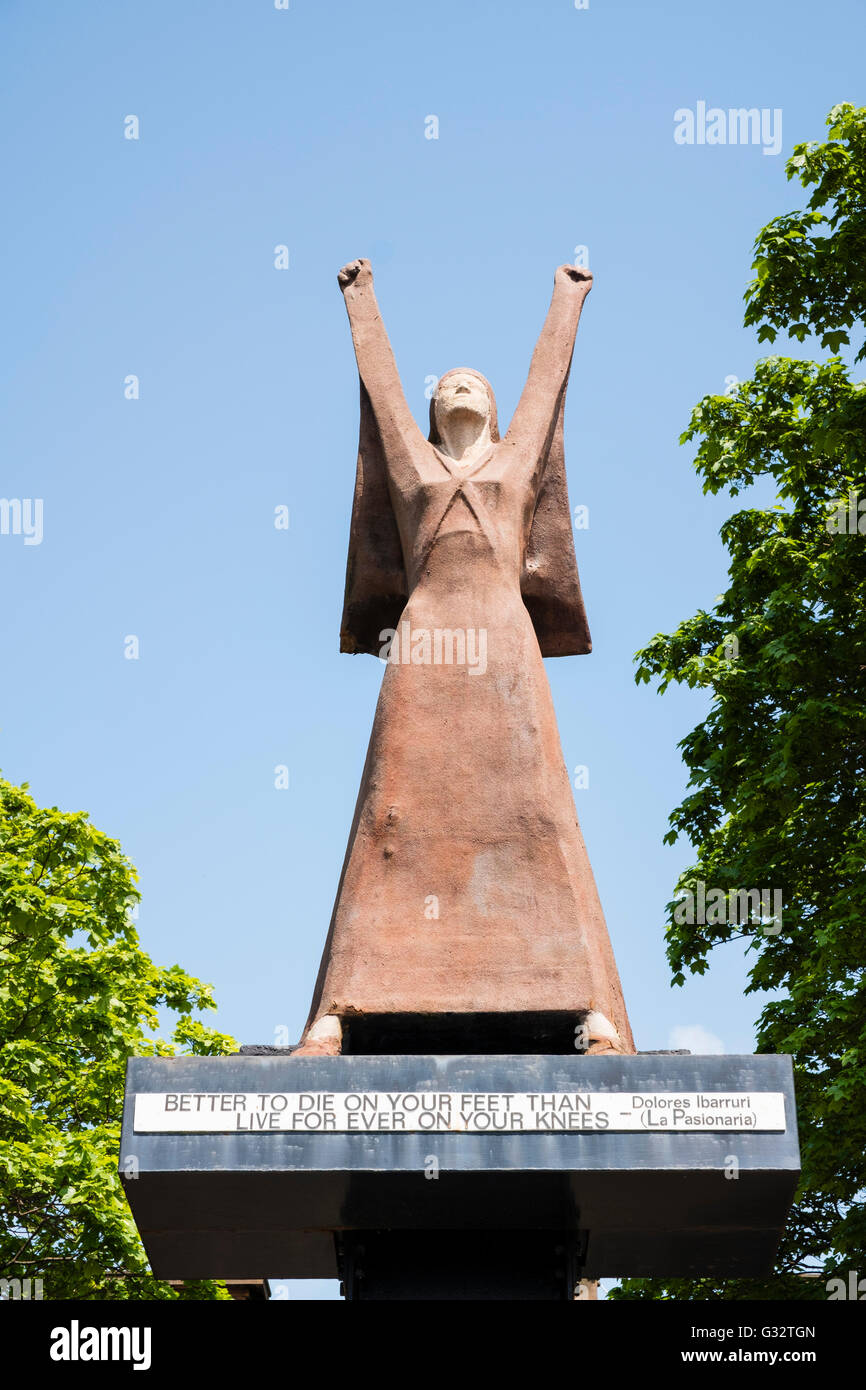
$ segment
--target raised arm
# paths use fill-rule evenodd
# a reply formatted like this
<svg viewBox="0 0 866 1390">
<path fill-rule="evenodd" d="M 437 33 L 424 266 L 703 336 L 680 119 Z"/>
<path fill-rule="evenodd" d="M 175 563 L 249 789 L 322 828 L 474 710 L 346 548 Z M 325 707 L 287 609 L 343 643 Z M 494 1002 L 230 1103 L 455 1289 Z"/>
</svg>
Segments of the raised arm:
<svg viewBox="0 0 866 1390">
<path fill-rule="evenodd" d="M 367 259 L 358 259 L 344 266 L 338 275 L 350 323 L 359 374 L 370 399 L 386 453 L 394 462 L 421 433 L 406 402 L 393 354 L 375 297 L 371 265 Z"/>
<path fill-rule="evenodd" d="M 553 294 L 547 316 L 533 354 L 526 383 L 504 440 L 534 459 L 542 453 L 555 425 L 560 398 L 567 382 L 578 324 L 584 300 L 592 287 L 592 276 L 590 271 L 564 264 L 555 273 Z"/>
</svg>

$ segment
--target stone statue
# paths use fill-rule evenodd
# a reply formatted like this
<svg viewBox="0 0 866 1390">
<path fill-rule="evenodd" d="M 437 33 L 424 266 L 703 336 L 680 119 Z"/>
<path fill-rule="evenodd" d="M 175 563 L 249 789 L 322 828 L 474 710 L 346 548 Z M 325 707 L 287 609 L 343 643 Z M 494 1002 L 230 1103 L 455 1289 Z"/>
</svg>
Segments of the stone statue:
<svg viewBox="0 0 866 1390">
<path fill-rule="evenodd" d="M 346 1021 L 364 1014 L 401 1017 L 407 1024 L 437 1015 L 575 1016 L 579 1051 L 635 1051 L 617 971 L 564 764 L 543 657 L 588 653 L 591 647 L 576 565 L 563 458 L 563 405 L 578 323 L 592 280 L 589 272 L 566 264 L 555 272 L 552 300 L 513 420 L 500 438 L 493 390 L 481 374 L 461 367 L 443 375 L 431 402 L 429 437 L 425 438 L 408 408 L 375 297 L 370 262 L 360 259 L 345 266 L 338 277 L 348 312 L 360 378 L 360 437 L 340 650 L 385 656 L 386 666 L 344 866 L 308 1022 L 298 1052 L 339 1053 Z"/>
</svg>

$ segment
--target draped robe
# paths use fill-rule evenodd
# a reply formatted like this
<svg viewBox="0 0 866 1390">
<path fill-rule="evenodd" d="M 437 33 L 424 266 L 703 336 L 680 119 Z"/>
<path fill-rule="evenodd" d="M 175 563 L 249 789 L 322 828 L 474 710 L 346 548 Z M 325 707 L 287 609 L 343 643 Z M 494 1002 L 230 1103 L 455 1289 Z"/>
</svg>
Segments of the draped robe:
<svg viewBox="0 0 866 1390">
<path fill-rule="evenodd" d="M 344 290 L 361 380 L 361 425 L 341 639 L 343 652 L 387 653 L 389 630 L 396 633 L 387 662 L 338 892 L 305 1034 L 324 1016 L 574 1012 L 599 1014 L 613 1025 L 619 1051 L 634 1051 L 619 979 L 564 763 L 543 656 L 589 652 L 591 645 L 577 572 L 563 458 L 563 407 L 576 330 L 586 290 L 561 271 L 523 394 L 503 440 L 491 411 L 491 447 L 465 469 L 441 450 L 431 408 L 431 438 L 425 439 L 408 410 L 368 275 Z"/>
</svg>

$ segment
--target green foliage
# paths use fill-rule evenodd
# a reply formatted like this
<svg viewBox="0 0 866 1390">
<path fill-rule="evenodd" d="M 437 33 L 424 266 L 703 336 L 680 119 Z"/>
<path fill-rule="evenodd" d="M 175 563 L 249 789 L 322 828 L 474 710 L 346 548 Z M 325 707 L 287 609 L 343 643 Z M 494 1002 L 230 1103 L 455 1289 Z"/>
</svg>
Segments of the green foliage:
<svg viewBox="0 0 866 1390">
<path fill-rule="evenodd" d="M 847 103 L 836 106 L 827 117 L 830 139 L 821 145 L 814 142 L 798 145 L 786 167 L 789 180 L 797 176 L 804 187 L 814 188 L 807 209 L 778 217 L 762 230 L 755 244 L 754 279 L 746 291 L 746 325 L 759 325 L 758 341 L 774 341 L 780 328 L 802 342 L 809 332 L 820 335 L 820 346 L 835 354 L 850 341 L 848 329 L 866 318 L 866 112 Z M 861 347 L 856 360 L 866 357 L 866 341 Z"/>
<path fill-rule="evenodd" d="M 778 501 L 770 508 L 747 508 L 732 515 L 720 532 L 730 556 L 729 586 L 709 611 L 700 611 L 668 635 L 657 635 L 637 656 L 637 681 L 656 680 L 661 693 L 674 681 L 706 690 L 712 697 L 709 715 L 679 744 L 689 773 L 689 792 L 670 817 L 669 844 L 684 834 L 695 848 L 696 862 L 680 877 L 676 893 L 703 883 L 727 890 L 766 885 L 783 893 L 782 931 L 768 934 L 759 921 L 688 926 L 677 922 L 673 899 L 665 938 L 675 984 L 707 969 L 712 948 L 736 937 L 747 940 L 751 961 L 748 990 L 774 993 L 757 1020 L 757 1051 L 793 1054 L 804 1170 L 797 1204 L 781 1247 L 775 1277 L 765 1281 L 629 1280 L 613 1296 L 635 1298 L 826 1298 L 825 1277 L 865 1265 L 866 1253 L 866 992 L 862 971 L 866 954 L 866 536 L 866 516 L 855 505 L 866 496 L 866 386 L 853 384 L 838 357 L 820 364 L 777 357 L 762 361 L 733 396 L 708 396 L 696 408 L 681 442 L 699 441 L 695 466 L 706 492 L 736 494 L 760 478 L 773 479 Z M 836 208 L 823 241 L 803 230 L 818 225 L 812 212 L 773 221 L 757 240 L 762 252 L 746 322 L 807 324 L 834 346 L 848 336 L 839 332 L 864 316 L 866 111 L 844 106 L 830 113 L 831 143 L 799 147 L 787 170 L 818 186 L 810 207 L 831 197 Z M 849 495 L 855 496 L 854 531 L 847 515 Z M 793 1277 L 808 1270 L 823 1272 L 818 1279 Z"/>
<path fill-rule="evenodd" d="M 126 1059 L 131 1055 L 173 1055 L 176 1050 L 215 1056 L 235 1049 L 231 1038 L 203 1027 L 191 1014 L 215 1007 L 208 987 L 178 967 L 158 968 L 141 949 L 129 912 L 138 900 L 135 871 L 116 843 L 93 827 L 85 814 L 39 809 L 25 790 L 0 779 L 0 1275 L 6 1278 L 42 1278 L 45 1299 L 126 1299 L 227 1298 L 223 1286 L 205 1282 L 176 1290 L 152 1277 L 117 1174 Z M 166 1006 L 181 1016 L 170 1043 L 154 1039 L 160 1007 Z"/>
</svg>

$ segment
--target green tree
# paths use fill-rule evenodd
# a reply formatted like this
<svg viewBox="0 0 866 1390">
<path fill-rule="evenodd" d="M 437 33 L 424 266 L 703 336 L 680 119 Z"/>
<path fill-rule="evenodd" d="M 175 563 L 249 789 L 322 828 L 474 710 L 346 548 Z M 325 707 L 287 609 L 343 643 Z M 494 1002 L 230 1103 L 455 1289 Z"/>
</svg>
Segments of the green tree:
<svg viewBox="0 0 866 1390">
<path fill-rule="evenodd" d="M 178 1291 L 152 1277 L 117 1174 L 126 1059 L 129 1055 L 220 1054 L 234 1050 L 233 1040 L 202 1025 L 192 1014 L 215 1007 L 208 987 L 178 967 L 158 968 L 142 950 L 129 913 L 139 897 L 134 870 L 116 842 L 94 828 L 85 814 L 39 808 L 25 790 L 0 779 L 0 1276 L 7 1278 L 42 1278 L 45 1299 L 226 1299 L 222 1284 L 194 1283 Z M 155 1038 L 160 1006 L 180 1015 L 170 1044 Z"/>
<path fill-rule="evenodd" d="M 707 970 L 713 947 L 745 938 L 751 962 L 748 990 L 773 992 L 756 1023 L 757 1051 L 793 1054 L 804 1170 L 797 1201 L 781 1246 L 774 1276 L 764 1280 L 627 1280 L 615 1298 L 827 1298 L 826 1278 L 866 1266 L 866 995 L 862 970 L 866 956 L 866 533 L 866 410 L 866 386 L 853 383 L 838 356 L 819 363 L 776 356 L 758 363 L 753 376 L 729 396 L 707 396 L 695 409 L 681 442 L 699 441 L 695 465 L 705 492 L 735 495 L 761 478 L 774 481 L 776 505 L 738 510 L 720 529 L 730 557 L 729 586 L 710 609 L 685 620 L 671 635 L 657 635 L 637 656 L 637 681 L 657 680 L 660 693 L 675 681 L 710 693 L 710 712 L 680 745 L 689 774 L 689 792 L 671 815 L 667 843 L 688 836 L 696 855 L 668 905 L 667 949 L 675 983 Z M 816 334 L 834 353 L 866 315 L 866 110 L 843 105 L 830 112 L 828 142 L 798 146 L 786 170 L 814 190 L 807 210 L 776 218 L 756 241 L 755 279 L 746 291 L 746 323 L 760 325 L 759 339 Z M 782 920 L 688 926 L 676 898 L 700 881 L 729 892 L 746 885 L 769 885 L 783 892 Z"/>
<path fill-rule="evenodd" d="M 746 326 L 758 325 L 758 341 L 774 341 L 780 330 L 802 342 L 809 333 L 820 335 L 820 346 L 834 353 L 850 342 L 849 329 L 866 318 L 866 123 L 863 110 L 844 103 L 834 108 L 827 118 L 830 139 L 821 145 L 814 142 L 797 146 L 786 167 L 788 179 L 798 177 L 805 188 L 813 187 L 807 209 L 779 216 L 761 231 L 755 245 L 754 280 L 746 290 Z M 866 356 L 866 340 L 855 357 L 858 362 Z"/>
</svg>

